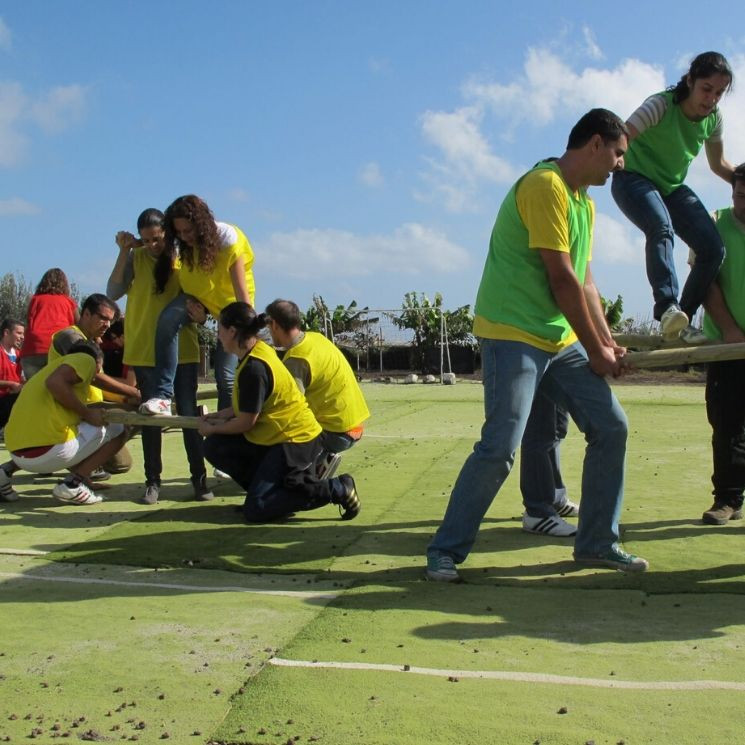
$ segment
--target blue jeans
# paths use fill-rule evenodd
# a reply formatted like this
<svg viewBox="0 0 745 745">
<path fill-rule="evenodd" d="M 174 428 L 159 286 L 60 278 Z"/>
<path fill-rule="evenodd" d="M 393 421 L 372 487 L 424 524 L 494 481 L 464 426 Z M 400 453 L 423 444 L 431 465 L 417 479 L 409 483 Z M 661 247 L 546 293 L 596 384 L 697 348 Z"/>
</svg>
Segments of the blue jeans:
<svg viewBox="0 0 745 745">
<path fill-rule="evenodd" d="M 357 441 L 346 433 L 339 433 L 324 430 L 320 436 L 323 449 L 327 452 L 338 453 L 345 451 L 351 448 Z"/>
<path fill-rule="evenodd" d="M 535 397 L 531 411 L 521 443 L 520 472 L 520 487 L 526 512 L 530 517 L 546 517 L 555 516 L 568 500 L 567 491 L 560 470 L 560 442 L 566 437 L 568 430 L 568 414 L 545 395 L 539 387 Z"/>
<path fill-rule="evenodd" d="M 186 303 L 189 296 L 182 293 L 173 299 L 163 310 L 158 319 L 155 342 L 155 368 L 156 372 L 154 397 L 169 399 L 174 398 L 174 380 L 178 363 L 178 331 L 190 321 L 186 308 Z M 237 356 L 226 352 L 218 340 L 215 356 L 215 375 L 218 393 L 218 409 L 230 407 L 235 370 L 238 360 Z"/>
<path fill-rule="evenodd" d="M 538 386 L 557 404 L 568 411 L 587 441 L 582 478 L 582 494 L 575 548 L 575 555 L 590 556 L 607 552 L 618 540 L 618 518 L 622 502 L 627 422 L 624 412 L 604 379 L 594 374 L 590 369 L 584 349 L 577 343 L 554 355 L 521 342 L 481 339 L 485 416 L 480 439 L 465 462 L 456 481 L 442 522 L 427 550 L 429 556 L 449 555 L 457 564 L 463 562 L 471 550 L 483 518 L 511 469 L 515 452 L 522 438 Z"/>
<path fill-rule="evenodd" d="M 185 416 L 197 416 L 197 395 L 198 363 L 182 363 L 177 366 L 174 384 L 175 401 L 178 414 Z M 162 442 L 162 430 L 158 427 L 143 426 L 141 435 L 146 483 L 150 485 L 159 485 L 161 480 L 162 466 L 161 452 Z M 206 474 L 203 451 L 203 439 L 196 429 L 182 429 L 183 440 L 193 484 Z M 134 370 L 143 400 L 156 396 L 155 387 L 156 371 L 154 367 L 135 366 Z"/>
<path fill-rule="evenodd" d="M 294 468 L 288 464 L 283 444 L 264 446 L 251 443 L 242 435 L 215 434 L 205 438 L 205 456 L 213 466 L 229 474 L 247 493 L 242 510 L 248 522 L 265 522 L 284 517 L 293 512 L 316 509 L 340 498 L 344 493 L 344 487 L 338 478 L 319 480 L 312 478 L 316 464 L 310 464 L 308 468 Z M 317 452 L 321 452 L 319 440 Z"/>
<path fill-rule="evenodd" d="M 724 258 L 724 245 L 711 217 L 695 193 L 684 184 L 664 197 L 650 180 L 634 172 L 620 171 L 613 174 L 611 190 L 614 200 L 625 216 L 646 235 L 646 268 L 648 279 L 653 291 L 655 319 L 659 320 L 670 305 L 678 302 L 679 287 L 673 257 L 674 232 L 691 248 L 696 256 L 680 297 L 680 307 L 691 319 L 703 303 L 709 286 L 718 273 Z"/>
</svg>

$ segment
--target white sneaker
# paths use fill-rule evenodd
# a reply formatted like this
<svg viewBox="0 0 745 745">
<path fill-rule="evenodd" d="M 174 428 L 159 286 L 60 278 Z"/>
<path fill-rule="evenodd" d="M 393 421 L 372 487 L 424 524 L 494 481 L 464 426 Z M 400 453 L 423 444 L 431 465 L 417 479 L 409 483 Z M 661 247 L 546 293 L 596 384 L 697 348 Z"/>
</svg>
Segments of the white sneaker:
<svg viewBox="0 0 745 745">
<path fill-rule="evenodd" d="M 683 329 L 689 324 L 688 316 L 683 312 L 677 304 L 673 304 L 663 313 L 660 319 L 660 328 L 662 336 L 667 340 L 675 340 Z"/>
<path fill-rule="evenodd" d="M 531 533 L 561 537 L 567 537 L 574 536 L 577 531 L 576 526 L 569 524 L 559 516 L 541 517 L 531 517 L 525 512 L 522 517 L 522 527 L 523 531 Z"/>
<path fill-rule="evenodd" d="M 687 344 L 694 345 L 699 345 L 707 343 L 709 340 L 703 332 L 703 331 L 690 324 L 680 331 L 679 336 L 680 340 Z"/>
<path fill-rule="evenodd" d="M 559 507 L 554 506 L 558 515 L 563 518 L 568 517 L 578 517 L 579 513 L 579 505 L 567 499 L 563 505 Z"/>
<path fill-rule="evenodd" d="M 216 468 L 213 471 L 213 477 L 221 481 L 226 481 L 232 478 L 229 474 Z"/>
<path fill-rule="evenodd" d="M 57 484 L 54 488 L 52 493 L 55 498 L 62 502 L 81 505 L 95 504 L 103 501 L 103 498 L 95 494 L 81 481 L 77 486 L 71 487 L 63 481 Z"/>
<path fill-rule="evenodd" d="M 0 468 L 0 502 L 11 502 L 19 500 L 19 494 L 12 488 L 11 479 L 3 468 Z"/>
<path fill-rule="evenodd" d="M 140 405 L 139 410 L 140 413 L 150 415 L 171 415 L 171 402 L 169 399 L 151 398 Z"/>
</svg>

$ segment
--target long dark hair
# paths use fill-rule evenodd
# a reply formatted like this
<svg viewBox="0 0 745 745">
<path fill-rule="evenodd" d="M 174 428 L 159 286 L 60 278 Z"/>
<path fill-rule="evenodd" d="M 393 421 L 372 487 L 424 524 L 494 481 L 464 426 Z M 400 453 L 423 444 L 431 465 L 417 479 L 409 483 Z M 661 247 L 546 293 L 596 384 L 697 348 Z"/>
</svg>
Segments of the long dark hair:
<svg viewBox="0 0 745 745">
<path fill-rule="evenodd" d="M 726 90 L 731 91 L 734 76 L 731 68 L 726 58 L 718 52 L 709 51 L 698 55 L 691 63 L 689 70 L 681 78 L 676 85 L 670 86 L 667 90 L 673 92 L 673 103 L 678 104 L 684 101 L 690 95 L 690 89 L 688 83 L 688 77 L 693 82 L 700 78 L 707 78 L 717 74 L 723 75 L 729 78 L 729 83 Z"/>
<path fill-rule="evenodd" d="M 221 247 L 214 216 L 207 204 L 202 199 L 195 195 L 186 195 L 176 199 L 165 211 L 165 237 L 166 247 L 177 246 L 181 260 L 190 268 L 197 266 L 205 272 L 211 271 L 215 265 L 217 254 Z M 177 237 L 174 226 L 174 221 L 177 217 L 188 220 L 192 225 L 196 234 L 196 245 L 191 245 Z"/>
<path fill-rule="evenodd" d="M 69 282 L 63 270 L 59 268 L 51 268 L 45 272 L 35 290 L 35 294 L 65 295 L 70 296 L 71 292 Z"/>
<path fill-rule="evenodd" d="M 269 316 L 265 313 L 257 314 L 253 307 L 246 303 L 241 301 L 235 301 L 224 307 L 220 312 L 219 321 L 223 327 L 236 329 L 236 338 L 241 345 L 250 338 L 255 336 L 268 324 Z"/>
</svg>

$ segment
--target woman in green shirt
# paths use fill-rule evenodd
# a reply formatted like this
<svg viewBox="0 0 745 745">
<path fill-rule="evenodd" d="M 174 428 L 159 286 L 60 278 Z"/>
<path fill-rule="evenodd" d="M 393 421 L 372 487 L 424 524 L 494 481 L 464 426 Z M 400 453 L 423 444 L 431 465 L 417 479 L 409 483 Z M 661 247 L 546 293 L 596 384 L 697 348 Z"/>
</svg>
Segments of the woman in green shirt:
<svg viewBox="0 0 745 745">
<path fill-rule="evenodd" d="M 710 215 L 695 193 L 683 183 L 690 164 L 704 145 L 710 169 L 730 184 L 734 167 L 723 156 L 722 117 L 717 105 L 720 99 L 732 87 L 733 75 L 727 60 L 719 53 L 707 52 L 697 56 L 686 73 L 675 86 L 649 97 L 632 115 L 627 122 L 630 142 L 625 158 L 625 169 L 613 175 L 612 194 L 621 211 L 646 235 L 646 267 L 654 298 L 654 318 L 660 322 L 662 334 L 669 338 L 679 337 L 688 342 L 703 341 L 703 336 L 691 323 L 722 263 L 724 248 Z M 675 232 L 695 253 L 696 259 L 678 301 L 679 288 L 673 258 L 673 238 Z"/>
</svg>

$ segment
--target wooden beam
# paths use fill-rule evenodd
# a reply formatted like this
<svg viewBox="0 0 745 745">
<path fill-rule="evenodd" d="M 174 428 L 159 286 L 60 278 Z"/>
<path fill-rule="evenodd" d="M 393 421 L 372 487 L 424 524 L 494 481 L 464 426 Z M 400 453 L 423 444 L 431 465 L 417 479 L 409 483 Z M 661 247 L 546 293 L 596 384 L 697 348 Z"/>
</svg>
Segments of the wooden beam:
<svg viewBox="0 0 745 745">
<path fill-rule="evenodd" d="M 105 409 L 103 412 L 104 421 L 108 423 L 119 423 L 131 426 L 147 426 L 165 428 L 198 429 L 200 420 L 199 417 L 194 417 L 170 415 L 150 415 L 144 414 L 134 411 L 126 411 L 119 409 Z"/>
<path fill-rule="evenodd" d="M 724 344 L 693 346 L 685 348 L 658 349 L 650 351 L 628 352 L 624 359 L 627 364 L 634 368 L 649 368 L 674 366 L 741 359 L 745 359 L 745 343 L 737 343 L 735 344 Z"/>
</svg>

